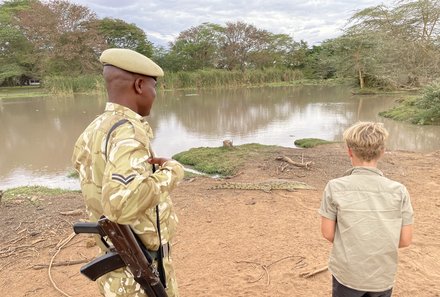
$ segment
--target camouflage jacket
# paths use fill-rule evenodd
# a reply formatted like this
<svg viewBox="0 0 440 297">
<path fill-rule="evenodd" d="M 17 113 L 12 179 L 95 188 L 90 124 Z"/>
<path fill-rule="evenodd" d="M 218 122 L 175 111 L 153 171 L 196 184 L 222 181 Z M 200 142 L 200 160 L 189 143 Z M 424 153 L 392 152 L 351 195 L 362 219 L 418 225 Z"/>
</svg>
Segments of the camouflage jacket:
<svg viewBox="0 0 440 297">
<path fill-rule="evenodd" d="M 72 159 L 74 167 L 79 173 L 82 191 L 90 221 L 97 221 L 103 214 L 113 221 L 122 224 L 130 224 L 132 228 L 139 236 L 148 249 L 157 250 L 159 243 L 157 231 L 155 206 L 159 205 L 160 220 L 162 243 L 169 242 L 175 233 L 175 227 L 178 222 L 169 193 L 183 177 L 183 167 L 177 161 L 171 160 L 166 162 L 153 173 L 151 164 L 146 161 L 151 155 L 150 144 L 153 134 L 150 126 L 140 115 L 125 107 L 114 103 L 107 103 L 105 112 L 98 117 L 85 129 L 76 142 Z M 112 126 L 122 119 L 129 120 L 115 129 L 109 136 L 107 141 L 107 135 Z M 107 143 L 107 157 L 105 154 Z"/>
</svg>

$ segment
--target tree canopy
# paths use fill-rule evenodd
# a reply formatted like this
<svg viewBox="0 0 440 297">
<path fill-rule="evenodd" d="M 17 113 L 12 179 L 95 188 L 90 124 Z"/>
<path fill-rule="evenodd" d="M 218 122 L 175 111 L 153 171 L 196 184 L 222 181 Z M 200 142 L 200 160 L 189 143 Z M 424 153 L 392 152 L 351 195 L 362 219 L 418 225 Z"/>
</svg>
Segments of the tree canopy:
<svg viewBox="0 0 440 297">
<path fill-rule="evenodd" d="M 0 84 L 19 84 L 31 77 L 42 78 L 49 75 L 83 75 L 99 73 L 100 69 L 98 58 L 103 50 L 110 47 L 121 47 L 133 49 L 154 59 L 167 71 L 175 72 L 208 69 L 216 69 L 240 71 L 269 69 L 301 71 L 305 77 L 323 79 L 336 77 L 351 78 L 362 88 L 369 87 L 388 89 L 418 87 L 429 83 L 438 77 L 440 70 L 440 30 L 439 26 L 440 10 L 439 0 L 397 0 L 392 6 L 380 5 L 356 11 L 348 21 L 342 35 L 310 47 L 303 41 L 294 41 L 292 34 L 275 34 L 240 21 L 223 24 L 205 23 L 184 30 L 166 47 L 153 45 L 145 32 L 134 24 L 127 23 L 123 20 L 108 18 L 99 19 L 89 8 L 63 0 L 6 0 L 0 6 Z"/>
</svg>

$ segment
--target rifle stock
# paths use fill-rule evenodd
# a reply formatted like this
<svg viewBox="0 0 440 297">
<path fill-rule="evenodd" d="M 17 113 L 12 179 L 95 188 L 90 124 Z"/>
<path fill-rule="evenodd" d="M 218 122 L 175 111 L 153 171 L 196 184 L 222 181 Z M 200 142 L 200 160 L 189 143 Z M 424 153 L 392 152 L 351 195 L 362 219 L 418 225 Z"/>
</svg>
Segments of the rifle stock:
<svg viewBox="0 0 440 297">
<path fill-rule="evenodd" d="M 112 243 L 117 254 L 110 256 L 102 256 L 87 264 L 81 268 L 81 272 L 91 279 L 95 280 L 100 276 L 115 269 L 120 268 L 121 262 L 130 270 L 133 275 L 135 280 L 139 283 L 149 297 L 167 297 L 166 292 L 161 282 L 156 269 L 152 264 L 152 258 L 145 249 L 143 250 L 130 227 L 126 225 L 117 224 L 103 217 L 96 223 L 76 223 L 73 230 L 77 233 L 93 233 L 108 237 Z"/>
</svg>

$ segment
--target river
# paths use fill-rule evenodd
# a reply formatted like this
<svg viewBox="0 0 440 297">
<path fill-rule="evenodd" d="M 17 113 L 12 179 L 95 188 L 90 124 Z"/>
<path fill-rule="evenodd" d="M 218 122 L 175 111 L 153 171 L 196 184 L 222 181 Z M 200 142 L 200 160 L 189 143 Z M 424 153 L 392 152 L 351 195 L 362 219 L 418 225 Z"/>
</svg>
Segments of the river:
<svg viewBox="0 0 440 297">
<path fill-rule="evenodd" d="M 157 155 L 170 156 L 193 147 L 212 147 L 221 146 L 224 139 L 232 140 L 234 145 L 249 143 L 271 144 L 294 148 L 294 140 L 304 138 L 319 138 L 332 141 L 341 141 L 343 130 L 357 121 L 382 121 L 390 133 L 388 148 L 392 150 L 403 150 L 421 152 L 430 152 L 440 149 L 440 126 L 418 126 L 394 121 L 379 117 L 378 112 L 393 106 L 400 95 L 378 95 L 368 96 L 352 95 L 350 88 L 341 86 L 299 86 L 287 87 L 243 88 L 238 89 L 167 91 L 158 93 L 152 112 L 148 119 L 155 132 L 155 137 L 152 143 Z M 105 107 L 106 99 L 104 95 L 77 95 L 69 97 L 49 97 L 0 100 L 0 190 L 25 185 L 40 185 L 73 189 L 79 189 L 78 180 L 66 177 L 72 171 L 70 159 L 74 142 L 83 130 Z"/>
</svg>

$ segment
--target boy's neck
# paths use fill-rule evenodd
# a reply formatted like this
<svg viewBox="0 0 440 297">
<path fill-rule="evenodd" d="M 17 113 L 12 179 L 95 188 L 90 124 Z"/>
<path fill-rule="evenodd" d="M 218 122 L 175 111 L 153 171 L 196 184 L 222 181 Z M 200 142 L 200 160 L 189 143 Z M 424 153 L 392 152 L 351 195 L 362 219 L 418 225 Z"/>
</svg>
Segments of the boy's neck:
<svg viewBox="0 0 440 297">
<path fill-rule="evenodd" d="M 378 160 L 373 160 L 369 161 L 361 160 L 355 157 L 352 157 L 351 160 L 352 166 L 356 167 L 360 166 L 361 167 L 368 167 L 377 168 L 377 166 Z"/>
<path fill-rule="evenodd" d="M 353 152 L 349 147 L 347 151 L 351 161 L 352 166 L 355 167 L 359 166 L 364 167 L 378 168 L 377 167 L 377 165 L 379 160 L 382 156 L 384 154 L 384 150 L 381 154 L 377 159 L 375 159 L 368 161 L 362 159 L 356 156 Z"/>
</svg>

